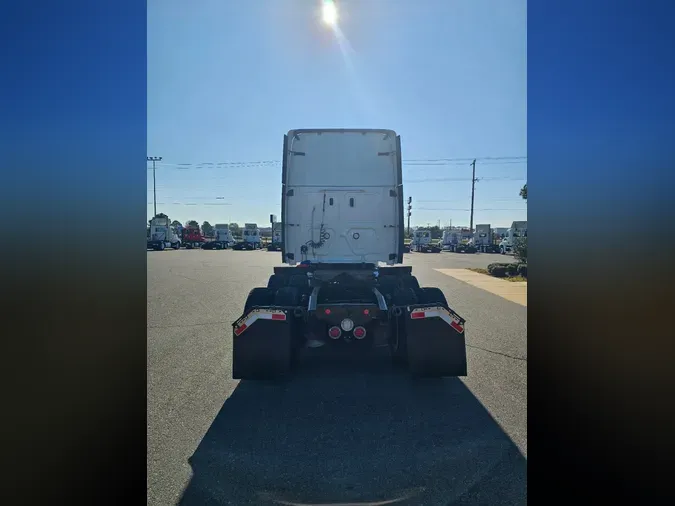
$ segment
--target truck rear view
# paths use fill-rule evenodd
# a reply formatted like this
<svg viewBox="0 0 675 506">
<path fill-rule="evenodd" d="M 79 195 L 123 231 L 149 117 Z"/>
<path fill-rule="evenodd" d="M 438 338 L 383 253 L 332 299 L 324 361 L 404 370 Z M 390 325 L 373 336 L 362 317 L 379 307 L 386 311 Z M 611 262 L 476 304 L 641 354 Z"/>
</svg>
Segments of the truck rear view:
<svg viewBox="0 0 675 506">
<path fill-rule="evenodd" d="M 293 130 L 287 136 L 282 181 L 283 261 L 291 265 L 301 262 L 338 263 L 401 263 L 403 244 L 403 217 L 399 137 L 391 130 L 354 131 L 308 130 Z"/>
<path fill-rule="evenodd" d="M 465 321 L 451 309 L 442 291 L 434 287 L 421 287 L 408 266 L 402 266 L 404 245 L 403 198 L 400 137 L 392 130 L 323 129 L 310 130 L 290 130 L 284 138 L 281 190 L 282 224 L 282 260 L 287 266 L 275 267 L 266 287 L 253 288 L 248 294 L 242 316 L 233 323 L 233 353 L 232 374 L 235 379 L 262 379 L 289 374 L 300 351 L 322 346 L 347 347 L 355 354 L 388 345 L 393 363 L 405 366 L 415 376 L 465 376 L 467 369 L 464 330 Z"/>
</svg>

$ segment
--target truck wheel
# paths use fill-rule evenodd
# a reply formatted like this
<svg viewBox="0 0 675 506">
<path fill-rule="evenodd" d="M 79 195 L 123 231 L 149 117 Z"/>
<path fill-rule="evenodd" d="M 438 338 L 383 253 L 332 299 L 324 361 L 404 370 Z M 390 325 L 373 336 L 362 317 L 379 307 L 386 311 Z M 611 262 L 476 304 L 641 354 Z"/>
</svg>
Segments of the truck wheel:
<svg viewBox="0 0 675 506">
<path fill-rule="evenodd" d="M 503 255 L 505 255 L 505 249 L 502 245 L 500 248 L 500 253 Z"/>
<path fill-rule="evenodd" d="M 267 306 L 272 305 L 274 298 L 274 292 L 266 288 L 256 287 L 251 290 L 246 300 L 244 309 L 244 313 L 248 313 L 250 309 L 256 306 Z"/>
<path fill-rule="evenodd" d="M 159 246 L 159 250 L 161 251 L 165 250 L 165 245 L 162 241 Z"/>
<path fill-rule="evenodd" d="M 300 275 L 294 275 L 290 276 L 289 282 L 289 286 L 298 287 L 296 288 L 306 289 L 308 286 L 308 280 L 306 276 L 307 275 L 302 274 Z"/>
<path fill-rule="evenodd" d="M 467 376 L 467 366 L 465 337 L 463 333 L 458 333 L 443 321 L 439 319 L 421 319 L 412 324 L 407 334 L 408 371 L 415 377 L 444 377 Z M 418 303 L 431 306 L 436 304 L 447 306 L 446 297 L 440 289 L 435 287 L 425 287 L 417 290 Z"/>
<path fill-rule="evenodd" d="M 274 274 L 272 275 L 271 275 L 268 281 L 267 286 L 269 289 L 275 292 L 282 287 L 285 286 L 285 279 L 281 276 Z"/>
<path fill-rule="evenodd" d="M 297 306 L 300 298 L 298 288 L 296 287 L 291 286 L 287 287 L 282 287 L 277 290 L 274 297 L 274 306 Z"/>
<path fill-rule="evenodd" d="M 443 292 L 439 288 L 433 287 L 425 287 L 423 288 L 418 288 L 415 290 L 419 304 L 430 304 L 439 303 L 447 307 L 447 300 Z"/>
<path fill-rule="evenodd" d="M 398 289 L 399 278 L 396 276 L 385 276 L 387 275 L 378 277 L 378 288 L 381 293 L 385 296 L 389 295 L 393 296 L 394 292 Z"/>
<path fill-rule="evenodd" d="M 414 276 L 405 276 L 403 279 L 403 284 L 404 288 L 416 290 L 420 288 L 419 282 L 417 278 Z"/>
</svg>

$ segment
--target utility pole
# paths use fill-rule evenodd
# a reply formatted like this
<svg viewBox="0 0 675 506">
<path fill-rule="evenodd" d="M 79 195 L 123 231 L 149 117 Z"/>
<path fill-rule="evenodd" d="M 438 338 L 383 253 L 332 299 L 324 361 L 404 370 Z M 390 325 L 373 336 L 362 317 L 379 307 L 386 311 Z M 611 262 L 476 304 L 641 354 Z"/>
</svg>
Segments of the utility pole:
<svg viewBox="0 0 675 506">
<path fill-rule="evenodd" d="M 410 235 L 410 224 L 411 210 L 411 206 L 412 199 L 411 195 L 408 199 L 407 216 L 407 223 L 408 235 Z"/>
<path fill-rule="evenodd" d="M 156 168 L 155 163 L 162 160 L 162 157 L 147 157 L 147 161 L 152 161 L 153 165 L 153 192 L 154 216 L 157 216 L 156 201 Z"/>
<path fill-rule="evenodd" d="M 474 210 L 474 206 L 475 184 L 476 180 L 475 173 L 476 162 L 475 158 L 472 164 L 472 185 L 471 202 L 470 225 L 470 231 L 473 232 L 473 225 Z"/>
</svg>

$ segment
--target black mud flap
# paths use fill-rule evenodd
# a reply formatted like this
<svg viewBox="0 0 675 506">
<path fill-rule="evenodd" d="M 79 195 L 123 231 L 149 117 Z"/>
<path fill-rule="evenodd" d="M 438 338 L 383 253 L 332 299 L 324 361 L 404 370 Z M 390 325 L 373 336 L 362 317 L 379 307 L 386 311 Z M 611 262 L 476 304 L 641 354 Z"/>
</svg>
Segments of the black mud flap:
<svg viewBox="0 0 675 506">
<path fill-rule="evenodd" d="M 408 367 L 412 375 L 420 377 L 454 377 L 467 375 L 467 365 L 465 339 L 465 320 L 455 313 L 452 309 L 436 304 L 428 305 L 412 305 L 405 308 L 407 336 Z"/>
<path fill-rule="evenodd" d="M 263 380 L 279 378 L 290 374 L 292 353 L 292 328 L 293 324 L 292 311 L 286 308 L 272 307 L 257 307 L 252 309 L 233 324 L 233 346 L 232 375 L 233 379 Z"/>
</svg>

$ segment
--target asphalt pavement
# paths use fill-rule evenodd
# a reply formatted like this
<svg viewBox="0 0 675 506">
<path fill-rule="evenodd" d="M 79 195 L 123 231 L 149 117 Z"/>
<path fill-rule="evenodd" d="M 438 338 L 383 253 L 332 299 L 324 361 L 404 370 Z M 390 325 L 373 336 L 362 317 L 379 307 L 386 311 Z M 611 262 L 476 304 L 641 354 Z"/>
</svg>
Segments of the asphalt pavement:
<svg viewBox="0 0 675 506">
<path fill-rule="evenodd" d="M 231 323 L 240 316 L 249 289 L 265 285 L 274 265 L 279 265 L 280 252 L 172 250 L 148 253 L 148 505 L 265 504 L 341 504 L 399 500 L 389 504 L 526 504 L 527 438 L 527 308 L 433 270 L 440 268 L 484 267 L 495 261 L 505 261 L 502 255 L 427 254 L 415 253 L 404 256 L 422 285 L 442 288 L 452 308 L 467 320 L 468 376 L 460 379 L 414 380 L 391 368 L 386 356 L 364 359 L 318 360 L 302 363 L 296 377 L 281 384 L 231 380 Z"/>
</svg>

